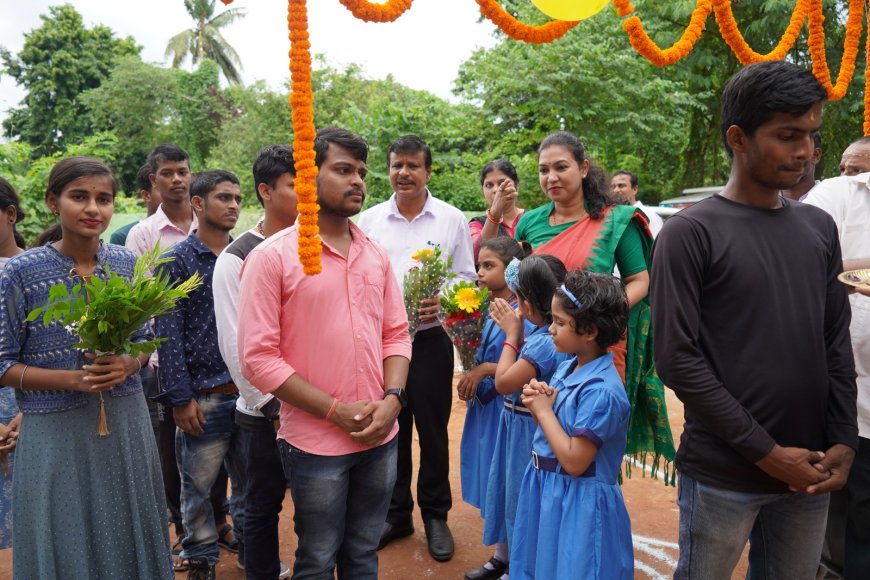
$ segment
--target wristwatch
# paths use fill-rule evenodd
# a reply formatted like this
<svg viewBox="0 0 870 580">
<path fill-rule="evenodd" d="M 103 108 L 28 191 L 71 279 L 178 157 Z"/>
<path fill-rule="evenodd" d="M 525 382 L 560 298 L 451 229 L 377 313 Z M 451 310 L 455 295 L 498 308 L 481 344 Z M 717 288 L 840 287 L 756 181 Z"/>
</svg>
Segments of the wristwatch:
<svg viewBox="0 0 870 580">
<path fill-rule="evenodd" d="M 408 398 L 404 388 L 390 388 L 385 391 L 383 398 L 385 400 L 388 396 L 395 395 L 398 399 L 403 409 L 407 406 Z"/>
</svg>

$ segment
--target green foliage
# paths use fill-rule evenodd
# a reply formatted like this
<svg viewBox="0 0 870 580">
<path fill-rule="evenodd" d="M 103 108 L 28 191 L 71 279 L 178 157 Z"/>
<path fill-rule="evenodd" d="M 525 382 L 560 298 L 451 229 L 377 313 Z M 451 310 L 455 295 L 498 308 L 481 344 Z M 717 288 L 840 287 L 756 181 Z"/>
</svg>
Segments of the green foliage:
<svg viewBox="0 0 870 580">
<path fill-rule="evenodd" d="M 245 8 L 231 8 L 215 15 L 215 0 L 184 0 L 185 9 L 194 21 L 195 26 L 176 35 L 170 39 L 167 45 L 165 56 L 171 59 L 172 67 L 177 69 L 188 56 L 194 65 L 206 59 L 214 61 L 231 84 L 241 84 L 241 62 L 235 50 L 221 34 L 221 29 L 244 17 L 247 13 Z"/>
<path fill-rule="evenodd" d="M 192 168 L 203 168 L 212 147 L 217 144 L 218 132 L 227 109 L 226 102 L 218 84 L 219 69 L 214 60 L 202 60 L 194 73 L 181 75 L 178 81 L 178 97 L 175 104 L 177 108 L 178 120 L 173 129 L 175 143 L 187 150 Z"/>
<path fill-rule="evenodd" d="M 118 39 L 108 27 L 98 25 L 90 29 L 85 27 L 81 15 L 69 4 L 49 7 L 49 15 L 41 15 L 42 25 L 28 33 L 21 52 L 14 56 L 5 49 L 0 50 L 0 59 L 4 65 L 1 72 L 10 76 L 28 92 L 19 107 L 10 110 L 8 118 L 2 123 L 7 137 L 17 137 L 32 146 L 33 155 L 38 157 L 52 154 L 80 141 L 92 133 L 89 116 L 78 96 L 85 90 L 98 87 L 108 76 L 113 65 L 122 57 L 139 55 L 140 49 L 132 38 Z"/>
<path fill-rule="evenodd" d="M 444 285 L 453 275 L 450 270 L 453 258 L 449 255 L 443 255 L 443 249 L 437 245 L 415 251 L 411 258 L 418 263 L 403 276 L 403 298 L 409 322 L 409 331 L 412 339 L 419 323 L 418 313 L 420 306 L 421 300 L 436 297 Z"/>
<path fill-rule="evenodd" d="M 27 215 L 26 219 L 19 223 L 17 227 L 27 241 L 32 243 L 38 234 L 55 222 L 55 218 L 49 210 L 45 202 L 45 195 L 48 176 L 53 166 L 62 158 L 72 156 L 89 156 L 98 158 L 110 164 L 114 161 L 118 140 L 112 133 L 102 133 L 86 138 L 79 144 L 69 146 L 65 149 L 53 154 L 33 159 L 34 151 L 32 147 L 23 143 L 0 144 L 0 174 L 9 180 L 21 198 L 23 208 Z"/>
<path fill-rule="evenodd" d="M 33 321 L 41 317 L 45 326 L 57 320 L 80 339 L 73 347 L 96 354 L 128 354 L 134 357 L 142 353 L 151 354 L 165 338 L 133 343 L 131 339 L 144 325 L 154 318 L 170 313 L 178 301 L 185 298 L 202 284 L 202 277 L 197 273 L 181 283 L 171 282 L 167 273 L 150 274 L 164 264 L 170 262 L 173 258 L 160 258 L 161 249 L 156 247 L 137 259 L 130 281 L 109 269 L 106 273 L 106 281 L 95 275 L 81 281 L 69 292 L 65 283 L 54 284 L 49 291 L 49 303 L 30 312 L 26 320 Z"/>
</svg>

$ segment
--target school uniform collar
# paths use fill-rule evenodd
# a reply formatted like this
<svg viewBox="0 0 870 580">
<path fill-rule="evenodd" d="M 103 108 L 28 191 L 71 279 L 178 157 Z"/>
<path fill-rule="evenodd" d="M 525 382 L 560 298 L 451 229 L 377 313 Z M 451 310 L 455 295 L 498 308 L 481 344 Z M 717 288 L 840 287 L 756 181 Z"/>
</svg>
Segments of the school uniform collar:
<svg viewBox="0 0 870 580">
<path fill-rule="evenodd" d="M 570 389 L 583 385 L 591 379 L 599 378 L 607 368 L 613 366 L 613 354 L 608 352 L 580 368 L 575 371 L 573 370 L 577 364 L 577 356 L 570 359 L 569 364 L 563 364 L 560 370 L 564 369 L 565 376 L 560 377 L 565 388 Z M 556 376 L 553 380 L 555 383 Z"/>
</svg>

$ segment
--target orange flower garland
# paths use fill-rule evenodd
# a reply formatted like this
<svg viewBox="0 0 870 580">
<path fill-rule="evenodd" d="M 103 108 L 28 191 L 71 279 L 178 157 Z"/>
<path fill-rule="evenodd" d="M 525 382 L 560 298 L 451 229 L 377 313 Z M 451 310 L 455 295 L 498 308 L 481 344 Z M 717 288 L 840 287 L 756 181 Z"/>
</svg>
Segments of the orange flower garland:
<svg viewBox="0 0 870 580">
<path fill-rule="evenodd" d="M 291 45 L 290 55 L 291 89 L 290 101 L 294 134 L 294 157 L 296 172 L 295 188 L 298 200 L 299 228 L 298 255 L 306 275 L 315 275 L 321 272 L 321 241 L 319 236 L 317 195 L 316 186 L 317 168 L 315 162 L 314 140 L 316 136 L 313 109 L 313 94 L 311 82 L 311 61 L 306 0 L 288 0 L 288 26 Z"/>
<path fill-rule="evenodd" d="M 520 22 L 502 8 L 497 0 L 476 0 L 479 6 L 482 15 L 491 21 L 510 38 L 532 44 L 546 44 L 560 38 L 572 28 L 579 23 L 554 20 L 540 26 L 533 26 Z"/>
<path fill-rule="evenodd" d="M 809 16 L 809 47 L 813 68 L 813 73 L 827 91 L 830 100 L 838 100 L 844 97 L 853 77 L 862 29 L 863 12 L 865 0 L 850 0 L 844 43 L 843 56 L 836 84 L 832 86 L 825 50 L 825 38 L 823 26 L 824 18 L 821 0 L 811 0 L 812 4 Z"/>
<path fill-rule="evenodd" d="M 755 62 L 773 60 L 780 60 L 784 58 L 795 42 L 809 11 L 811 2 L 821 5 L 820 0 L 797 0 L 789 25 L 776 47 L 767 54 L 761 54 L 754 51 L 746 42 L 738 27 L 733 15 L 730 0 L 713 0 L 714 13 L 722 36 L 740 62 L 745 65 Z"/>
<path fill-rule="evenodd" d="M 710 0 L 698 0 L 696 7 L 693 11 L 689 24 L 680 39 L 667 49 L 660 49 L 656 43 L 648 36 L 638 16 L 632 16 L 623 23 L 623 28 L 628 34 L 630 43 L 635 50 L 656 66 L 664 66 L 673 64 L 685 57 L 692 51 L 704 30 L 706 21 L 713 8 Z M 614 0 L 618 15 L 623 16 L 630 14 L 633 10 L 630 0 Z"/>
<path fill-rule="evenodd" d="M 356 18 L 370 22 L 391 22 L 395 20 L 410 8 L 413 0 L 389 0 L 383 4 L 373 4 L 367 0 L 339 0 Z"/>
<path fill-rule="evenodd" d="M 863 132 L 865 136 L 870 136 L 870 62 L 868 62 L 865 72 L 864 115 L 864 121 Z M 870 61 L 870 47 L 870 10 L 868 10 L 867 15 L 868 33 L 866 36 L 865 57 Z"/>
</svg>

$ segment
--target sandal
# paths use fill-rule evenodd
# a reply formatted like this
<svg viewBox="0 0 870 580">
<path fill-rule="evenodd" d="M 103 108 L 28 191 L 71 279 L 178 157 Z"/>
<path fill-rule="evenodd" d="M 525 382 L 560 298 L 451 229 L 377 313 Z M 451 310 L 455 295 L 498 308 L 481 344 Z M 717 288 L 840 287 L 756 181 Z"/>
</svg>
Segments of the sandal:
<svg viewBox="0 0 870 580">
<path fill-rule="evenodd" d="M 238 553 L 240 541 L 235 537 L 233 527 L 226 522 L 219 531 L 217 545 L 232 553 Z"/>
<path fill-rule="evenodd" d="M 182 550 L 181 539 L 179 538 L 172 547 L 171 551 L 173 568 L 174 571 L 179 572 L 187 571 L 189 568 L 189 560 L 180 558 L 180 554 Z"/>
</svg>

